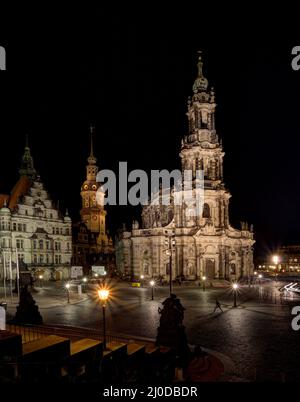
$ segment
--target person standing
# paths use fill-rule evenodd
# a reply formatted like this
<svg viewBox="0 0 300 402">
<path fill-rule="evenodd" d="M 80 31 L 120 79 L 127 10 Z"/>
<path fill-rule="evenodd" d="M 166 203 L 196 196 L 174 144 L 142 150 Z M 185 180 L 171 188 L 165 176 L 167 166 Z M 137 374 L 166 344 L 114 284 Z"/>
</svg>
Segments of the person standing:
<svg viewBox="0 0 300 402">
<path fill-rule="evenodd" d="M 223 310 L 222 310 L 220 302 L 216 299 L 216 303 L 215 308 L 213 312 L 214 314 L 218 308 L 223 314 Z"/>
</svg>

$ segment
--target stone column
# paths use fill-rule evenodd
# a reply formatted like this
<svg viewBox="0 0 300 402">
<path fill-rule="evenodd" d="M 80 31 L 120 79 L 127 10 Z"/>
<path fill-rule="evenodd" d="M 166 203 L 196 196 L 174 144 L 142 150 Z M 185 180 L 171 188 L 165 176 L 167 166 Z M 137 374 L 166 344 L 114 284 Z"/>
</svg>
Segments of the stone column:
<svg viewBox="0 0 300 402">
<path fill-rule="evenodd" d="M 196 254 L 197 252 L 196 257 L 196 278 L 200 278 L 201 275 L 200 270 L 200 255 L 197 250 Z"/>
<path fill-rule="evenodd" d="M 225 227 L 228 227 L 228 201 L 226 200 L 224 200 L 224 219 Z"/>
<path fill-rule="evenodd" d="M 224 246 L 220 246 L 219 253 L 219 276 L 220 278 L 224 278 L 225 276 L 225 253 Z"/>
<path fill-rule="evenodd" d="M 205 275 L 205 271 L 204 260 L 203 254 L 201 254 L 200 257 L 200 277 L 202 278 L 203 275 Z"/>
<path fill-rule="evenodd" d="M 219 279 L 220 278 L 219 263 L 219 257 L 217 254 L 215 257 L 215 278 Z"/>
<path fill-rule="evenodd" d="M 242 248 L 241 252 L 241 256 L 240 273 L 240 277 L 243 277 L 246 273 L 245 257 L 246 257 L 244 248 Z"/>
<path fill-rule="evenodd" d="M 132 270 L 133 275 L 138 276 L 139 276 L 141 272 L 141 268 L 140 263 L 141 265 L 141 257 L 139 254 L 139 245 L 135 244 L 135 242 L 133 242 L 132 249 L 133 249 L 132 256 L 132 260 L 131 262 L 132 268 L 131 272 Z"/>
<path fill-rule="evenodd" d="M 224 277 L 225 279 L 229 279 L 229 254 L 228 247 L 225 247 L 224 256 L 225 264 Z"/>
</svg>

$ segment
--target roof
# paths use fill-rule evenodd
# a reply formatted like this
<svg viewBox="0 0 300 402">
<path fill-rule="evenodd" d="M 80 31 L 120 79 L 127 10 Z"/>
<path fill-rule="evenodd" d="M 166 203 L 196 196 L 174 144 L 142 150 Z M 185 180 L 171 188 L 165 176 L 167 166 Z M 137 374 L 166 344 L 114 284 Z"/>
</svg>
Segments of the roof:
<svg viewBox="0 0 300 402">
<path fill-rule="evenodd" d="M 27 194 L 29 189 L 31 186 L 31 182 L 27 176 L 21 176 L 20 178 L 14 187 L 9 198 L 9 202 L 8 207 L 12 210 L 14 209 L 18 202 L 19 198 Z"/>
</svg>

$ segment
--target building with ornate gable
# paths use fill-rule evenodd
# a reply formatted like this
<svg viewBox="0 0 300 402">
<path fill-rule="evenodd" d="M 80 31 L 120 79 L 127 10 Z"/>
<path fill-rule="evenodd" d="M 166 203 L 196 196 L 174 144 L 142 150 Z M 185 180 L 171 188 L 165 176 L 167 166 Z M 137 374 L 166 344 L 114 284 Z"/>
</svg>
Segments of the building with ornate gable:
<svg viewBox="0 0 300 402">
<path fill-rule="evenodd" d="M 17 270 L 26 269 L 37 275 L 43 275 L 44 280 L 52 279 L 59 280 L 69 278 L 72 250 L 71 220 L 67 212 L 64 217 L 51 199 L 40 178 L 36 172 L 28 144 L 27 142 L 19 171 L 20 177 L 10 194 L 0 194 L 0 278 L 15 279 L 17 274 Z"/>
</svg>

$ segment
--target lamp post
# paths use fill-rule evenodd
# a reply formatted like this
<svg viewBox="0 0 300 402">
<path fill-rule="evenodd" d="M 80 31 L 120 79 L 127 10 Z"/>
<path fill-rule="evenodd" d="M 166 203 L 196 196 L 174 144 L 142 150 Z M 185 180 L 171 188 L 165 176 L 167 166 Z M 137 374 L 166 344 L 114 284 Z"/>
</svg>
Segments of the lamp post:
<svg viewBox="0 0 300 402">
<path fill-rule="evenodd" d="M 254 283 L 256 286 L 257 282 L 257 271 L 254 271 L 253 275 L 254 273 Z"/>
<path fill-rule="evenodd" d="M 172 262 L 173 262 L 172 259 L 173 250 L 175 247 L 175 231 L 174 228 L 170 234 L 167 230 L 165 233 L 166 236 L 165 243 L 167 249 L 166 250 L 166 254 L 169 258 L 169 290 L 171 296 L 172 290 L 172 273 L 173 275 L 172 269 L 173 271 Z"/>
<path fill-rule="evenodd" d="M 65 286 L 67 293 L 67 302 L 70 303 L 70 285 L 68 282 Z"/>
<path fill-rule="evenodd" d="M 277 279 L 278 267 L 279 259 L 278 255 L 274 255 L 273 257 L 273 261 L 275 265 L 275 280 L 277 283 Z"/>
<path fill-rule="evenodd" d="M 203 276 L 202 279 L 202 283 L 203 291 L 207 290 L 206 289 L 206 281 L 205 283 L 206 279 L 206 276 Z"/>
<path fill-rule="evenodd" d="M 42 279 L 43 281 L 43 275 L 39 275 L 40 285 L 41 288 L 43 288 L 43 284 Z"/>
<path fill-rule="evenodd" d="M 142 275 L 140 276 L 141 282 L 142 288 L 143 286 L 144 275 Z"/>
<path fill-rule="evenodd" d="M 154 300 L 154 287 L 155 283 L 154 280 L 152 280 L 150 281 L 151 291 L 151 296 L 152 294 L 151 299 L 152 300 Z"/>
<path fill-rule="evenodd" d="M 236 309 L 237 305 L 237 294 L 238 284 L 236 283 L 235 282 L 232 286 L 234 294 L 234 306 Z"/>
<path fill-rule="evenodd" d="M 86 292 L 87 278 L 85 277 L 83 277 L 83 286 L 84 284 L 83 288 L 84 292 Z"/>
<path fill-rule="evenodd" d="M 105 288 L 101 288 L 103 289 L 98 290 L 98 294 L 100 301 L 102 305 L 103 323 L 103 338 L 104 350 L 107 350 L 106 343 L 106 317 L 105 313 L 106 305 L 109 295 L 109 290 Z"/>
<path fill-rule="evenodd" d="M 259 281 L 259 285 L 261 285 L 261 283 L 262 275 L 260 274 L 258 275 Z"/>
</svg>

